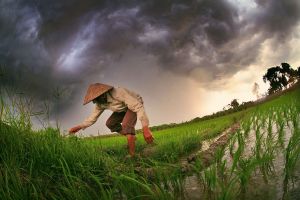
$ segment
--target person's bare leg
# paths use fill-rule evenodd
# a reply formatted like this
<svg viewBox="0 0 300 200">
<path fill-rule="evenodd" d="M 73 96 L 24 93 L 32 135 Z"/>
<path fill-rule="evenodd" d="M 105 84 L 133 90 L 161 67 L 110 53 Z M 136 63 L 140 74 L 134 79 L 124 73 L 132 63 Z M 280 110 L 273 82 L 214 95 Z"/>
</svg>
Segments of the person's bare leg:
<svg viewBox="0 0 300 200">
<path fill-rule="evenodd" d="M 133 157 L 135 153 L 135 142 L 136 138 L 135 135 L 127 134 L 126 137 L 127 135 L 128 148 L 128 152 L 131 157 Z"/>
</svg>

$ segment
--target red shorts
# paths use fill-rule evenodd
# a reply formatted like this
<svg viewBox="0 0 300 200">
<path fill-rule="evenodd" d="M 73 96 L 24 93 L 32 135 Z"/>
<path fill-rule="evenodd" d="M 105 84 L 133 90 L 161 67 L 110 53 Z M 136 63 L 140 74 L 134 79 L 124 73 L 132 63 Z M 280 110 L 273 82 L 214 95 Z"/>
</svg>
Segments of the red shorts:
<svg viewBox="0 0 300 200">
<path fill-rule="evenodd" d="M 113 112 L 111 116 L 107 119 L 106 124 L 106 125 L 111 131 L 112 132 L 117 132 L 124 135 L 130 134 L 135 135 L 135 127 L 137 120 L 137 114 L 129 109 L 125 110 L 127 111 L 119 112 Z"/>
</svg>

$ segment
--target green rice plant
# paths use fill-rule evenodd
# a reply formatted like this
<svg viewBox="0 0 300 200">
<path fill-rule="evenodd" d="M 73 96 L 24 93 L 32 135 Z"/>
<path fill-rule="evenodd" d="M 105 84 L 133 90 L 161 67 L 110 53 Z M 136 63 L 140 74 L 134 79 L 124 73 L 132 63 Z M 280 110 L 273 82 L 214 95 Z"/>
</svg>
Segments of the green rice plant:
<svg viewBox="0 0 300 200">
<path fill-rule="evenodd" d="M 254 153 L 257 160 L 259 160 L 261 158 L 262 144 L 262 140 L 263 136 L 260 131 L 260 127 L 258 124 L 256 127 L 255 134 L 255 138 L 256 138 L 255 142 L 255 146 Z"/>
<path fill-rule="evenodd" d="M 248 184 L 251 176 L 255 170 L 258 165 L 258 161 L 255 157 L 245 158 L 242 157 L 245 147 L 245 136 L 242 131 L 243 130 L 238 130 L 236 134 L 237 141 L 237 145 L 238 145 L 236 152 L 232 152 L 232 157 L 233 159 L 232 164 L 230 167 L 230 175 L 231 183 L 235 182 L 232 180 L 234 180 L 239 183 L 239 187 L 240 187 L 239 191 L 235 191 L 236 195 L 242 194 L 242 196 L 245 195 Z M 229 143 L 231 150 L 234 143 Z"/>
<path fill-rule="evenodd" d="M 224 157 L 225 153 L 225 148 L 219 148 L 216 153 L 216 159 L 215 157 L 217 168 L 217 173 L 218 177 L 217 182 L 218 189 L 217 190 L 217 195 L 216 199 L 225 199 L 223 200 L 235 199 L 237 195 L 236 186 L 237 188 L 237 178 L 230 173 L 228 173 L 227 167 L 227 162 L 225 159 L 221 159 Z"/>
<path fill-rule="evenodd" d="M 245 148 L 245 140 L 243 136 L 243 135 L 240 130 L 236 133 L 237 136 L 238 146 L 237 150 L 233 153 L 233 160 L 231 168 L 231 172 L 229 173 L 233 174 L 234 170 L 236 170 L 236 169 L 238 165 L 239 160 L 241 159 Z"/>
<path fill-rule="evenodd" d="M 280 112 L 278 115 L 277 125 L 278 135 L 277 143 L 282 147 L 280 148 L 284 148 L 284 134 L 285 134 L 284 130 L 285 124 L 281 114 Z"/>
<path fill-rule="evenodd" d="M 122 175 L 113 177 L 118 181 L 116 183 L 122 193 L 126 194 L 126 197 L 130 199 L 135 198 L 141 199 L 142 198 L 149 198 L 154 196 L 154 192 L 152 191 L 150 186 L 147 184 L 147 180 L 145 179 L 136 180 L 135 178 L 122 174 Z"/>
<path fill-rule="evenodd" d="M 250 181 L 251 177 L 260 163 L 255 157 L 250 157 L 248 158 L 241 158 L 238 163 L 238 167 L 235 171 L 235 175 L 239 182 L 239 195 L 241 199 L 244 199 L 245 194 Z"/>
<path fill-rule="evenodd" d="M 204 191 L 208 196 L 208 197 L 212 198 L 217 187 L 217 168 L 216 164 L 214 164 L 212 165 L 206 169 L 205 168 L 202 174 L 201 172 L 201 178 L 200 180 L 204 187 Z"/>
<path fill-rule="evenodd" d="M 170 192 L 171 190 L 172 198 L 175 199 L 183 199 L 184 197 L 184 176 L 181 175 L 183 174 L 176 174 L 176 173 L 172 176 L 166 176 L 165 180 L 169 179 L 170 185 L 172 186 Z"/>
<path fill-rule="evenodd" d="M 235 133 L 229 140 L 228 146 L 230 155 L 233 159 L 234 153 L 234 149 L 235 151 L 236 142 L 238 137 Z"/>
<path fill-rule="evenodd" d="M 283 187 L 283 191 L 284 191 L 282 199 L 287 199 L 288 197 L 288 192 L 290 179 L 291 179 L 295 170 L 296 165 L 298 160 L 299 160 L 300 150 L 300 131 L 299 129 L 297 117 L 299 115 L 294 115 L 293 118 L 294 120 L 293 121 L 294 127 L 293 134 L 290 139 L 286 149 L 285 152 L 285 162 Z"/>
<path fill-rule="evenodd" d="M 239 182 L 238 183 L 238 178 L 235 176 L 230 175 L 228 171 L 224 169 L 224 170 L 221 171 L 224 173 L 218 173 L 219 178 L 217 180 L 218 190 L 217 188 L 216 194 L 216 198 L 214 199 L 222 199 L 227 200 L 236 199 L 239 194 L 239 191 L 237 190 Z M 226 168 L 226 162 L 225 160 L 221 162 L 223 162 L 222 167 Z"/>
<path fill-rule="evenodd" d="M 247 120 L 244 120 L 242 124 L 242 129 L 244 130 L 244 134 L 246 138 L 248 137 L 251 129 L 251 122 L 248 118 Z"/>
<path fill-rule="evenodd" d="M 274 146 L 274 140 L 267 138 L 263 142 L 264 150 L 262 154 L 261 159 L 260 167 L 262 172 L 264 176 L 265 181 L 267 182 L 267 177 L 273 173 L 274 171 L 274 164 L 273 162 L 275 158 L 276 148 L 276 146 Z"/>
<path fill-rule="evenodd" d="M 33 104 L 32 99 L 20 96 L 15 93 L 11 92 L 6 88 L 0 88 L 1 97 L 0 98 L 1 118 L 1 122 L 4 123 L 9 124 L 13 126 L 20 130 L 29 130 L 32 128 L 31 117 L 33 114 Z"/>
<path fill-rule="evenodd" d="M 90 184 L 94 186 L 95 189 L 94 190 L 90 190 L 92 194 L 93 193 L 95 194 L 92 196 L 97 196 L 98 193 L 98 196 L 100 192 L 100 198 L 106 200 L 110 200 L 114 199 L 114 187 L 108 187 L 110 186 L 106 184 L 101 181 L 101 178 L 100 178 L 94 174 L 90 173 L 92 172 L 87 171 L 88 175 L 87 175 L 91 181 Z M 96 191 L 100 191 L 99 193 Z"/>
<path fill-rule="evenodd" d="M 221 191 L 217 198 L 216 199 L 228 200 L 237 199 L 238 194 L 236 190 L 237 184 L 237 178 L 235 177 L 230 177 L 230 179 L 226 181 L 226 183 L 221 184 Z"/>
<path fill-rule="evenodd" d="M 204 199 L 226 199 L 224 200 L 231 199 L 235 199 L 237 194 L 236 191 L 237 178 L 235 176 L 231 176 L 227 171 L 227 161 L 223 159 L 225 148 L 218 148 L 215 155 L 215 161 L 212 165 L 207 168 L 203 170 L 202 166 L 196 170 L 199 179 L 201 184 L 203 187 L 204 194 L 203 195 Z"/>
<path fill-rule="evenodd" d="M 273 125 L 272 120 L 272 116 L 269 116 L 268 119 L 268 123 L 267 132 L 268 132 L 267 136 L 268 138 L 272 137 L 273 131 L 272 132 Z"/>
<path fill-rule="evenodd" d="M 290 119 L 289 121 L 288 109 L 284 109 L 283 112 L 284 117 L 286 120 L 286 127 L 287 125 L 290 129 L 291 128 L 289 124 Z"/>
<path fill-rule="evenodd" d="M 150 182 L 142 177 L 135 177 L 124 175 L 123 174 L 114 178 L 117 180 L 115 183 L 119 190 L 123 194 L 119 197 L 123 196 L 126 199 L 163 199 L 161 200 L 168 199 L 175 199 L 183 197 L 183 179 L 177 176 L 171 177 L 160 177 L 162 181 L 158 183 L 154 182 Z"/>
<path fill-rule="evenodd" d="M 262 122 L 258 122 L 257 124 L 260 123 L 261 127 L 264 128 L 266 127 L 267 122 L 267 118 L 262 116 L 262 114 L 260 120 Z M 269 124 L 268 122 L 268 126 L 269 128 Z"/>
</svg>

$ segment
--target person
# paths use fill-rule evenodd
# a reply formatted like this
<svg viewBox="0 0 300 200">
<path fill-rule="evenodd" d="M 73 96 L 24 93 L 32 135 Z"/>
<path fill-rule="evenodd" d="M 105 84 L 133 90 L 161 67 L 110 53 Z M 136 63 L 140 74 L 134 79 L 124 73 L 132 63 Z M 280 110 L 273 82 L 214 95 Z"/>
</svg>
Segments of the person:
<svg viewBox="0 0 300 200">
<path fill-rule="evenodd" d="M 74 134 L 80 130 L 83 130 L 88 127 L 95 123 L 99 117 L 103 112 L 106 109 L 113 111 L 112 115 L 108 118 L 106 122 L 106 126 L 113 132 L 117 132 L 127 137 L 129 155 L 133 157 L 135 153 L 135 142 L 136 138 L 135 133 L 135 127 L 137 120 L 137 118 L 141 121 L 144 139 L 148 144 L 152 143 L 154 139 L 151 131 L 149 127 L 149 120 L 147 115 L 145 111 L 143 99 L 140 95 L 133 92 L 125 88 L 121 87 L 115 87 L 108 85 L 100 83 L 96 83 L 89 86 L 85 97 L 83 105 L 93 102 L 95 105 L 94 109 L 91 115 L 87 118 L 80 124 L 68 130 L 70 134 Z"/>
</svg>

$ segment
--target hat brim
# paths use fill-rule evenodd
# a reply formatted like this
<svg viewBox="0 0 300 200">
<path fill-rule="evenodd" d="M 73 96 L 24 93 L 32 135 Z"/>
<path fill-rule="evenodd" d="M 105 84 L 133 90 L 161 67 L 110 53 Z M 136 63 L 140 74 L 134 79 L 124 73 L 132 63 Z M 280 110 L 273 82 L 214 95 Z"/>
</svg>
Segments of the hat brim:
<svg viewBox="0 0 300 200">
<path fill-rule="evenodd" d="M 113 88 L 114 87 L 109 85 L 98 83 L 94 83 L 96 84 L 91 84 L 88 89 L 84 99 L 83 105 L 85 105 L 92 101 L 98 97 L 105 93 Z"/>
</svg>

